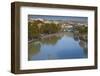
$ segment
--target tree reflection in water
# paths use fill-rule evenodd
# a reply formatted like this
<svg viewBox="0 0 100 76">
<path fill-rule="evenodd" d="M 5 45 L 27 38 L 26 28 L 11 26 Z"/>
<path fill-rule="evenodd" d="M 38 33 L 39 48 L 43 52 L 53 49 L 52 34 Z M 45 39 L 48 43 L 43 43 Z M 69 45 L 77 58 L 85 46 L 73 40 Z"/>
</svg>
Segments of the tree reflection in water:
<svg viewBox="0 0 100 76">
<path fill-rule="evenodd" d="M 41 45 L 45 44 L 48 45 L 55 45 L 57 42 L 61 37 L 59 36 L 53 36 L 51 37 L 46 38 L 39 40 L 41 41 L 36 41 L 29 44 L 28 47 L 28 60 L 31 60 L 32 56 L 38 54 L 40 51 Z M 48 53 L 48 59 L 51 59 L 52 58 Z"/>
<path fill-rule="evenodd" d="M 52 37 L 46 38 L 41 40 L 41 43 L 44 44 L 55 45 L 57 42 L 61 37 L 53 36 Z"/>
<path fill-rule="evenodd" d="M 72 33 L 71 31 L 71 33 L 65 32 L 67 33 L 62 33 L 58 35 L 54 36 L 53 36 L 39 40 L 28 44 L 28 60 L 32 60 L 32 56 L 36 56 L 37 54 L 41 53 L 41 47 L 44 45 L 49 46 L 50 45 L 55 46 L 60 39 L 61 41 L 61 38 L 65 36 L 68 37 L 75 39 L 73 40 L 79 43 L 79 45 L 83 50 L 83 52 L 85 56 L 83 57 L 87 57 L 88 55 L 88 49 L 86 48 L 88 48 L 87 44 L 87 40 L 83 40 L 83 39 L 79 37 L 79 34 Z M 46 59 L 56 59 L 57 58 L 56 55 L 53 54 L 53 53 L 48 52 L 47 55 L 48 58 Z M 71 44 L 69 43 L 68 43 L 69 45 Z M 65 50 L 67 50 L 66 48 Z M 52 52 L 52 50 L 50 51 Z M 64 45 L 65 45 L 65 44 L 64 43 Z M 47 49 L 47 51 L 48 51 L 48 50 Z M 42 50 L 42 52 L 43 52 L 43 51 Z M 62 50 L 62 52 L 63 52 L 63 51 Z"/>
<path fill-rule="evenodd" d="M 73 34 L 73 37 L 76 42 L 77 40 L 78 42 L 79 38 L 78 34 Z"/>
<path fill-rule="evenodd" d="M 76 33 L 73 33 L 73 37 L 75 41 L 79 41 L 79 44 L 83 48 L 83 50 L 86 56 L 86 57 L 88 56 L 88 46 L 87 46 L 87 40 L 86 40 L 87 38 L 85 39 L 82 38 L 82 36 L 84 36 L 84 34 L 81 34 L 81 37 L 79 37 L 79 33 L 76 34 Z M 86 35 L 86 34 L 85 35 Z M 87 37 L 87 36 L 86 37 Z"/>
<path fill-rule="evenodd" d="M 39 51 L 40 53 L 40 48 L 41 46 L 39 42 L 36 42 L 28 44 L 28 60 L 30 60 L 32 56 L 32 55 L 36 55 Z"/>
<path fill-rule="evenodd" d="M 79 43 L 80 46 L 82 47 L 86 57 L 88 56 L 88 48 L 87 41 L 80 40 Z"/>
<path fill-rule="evenodd" d="M 88 51 L 87 40 L 83 40 L 83 38 L 81 38 L 80 39 L 79 34 L 74 33 L 73 36 L 73 37 L 75 41 L 79 41 L 79 45 L 82 47 L 85 54 L 85 57 L 88 57 Z M 82 33 L 81 36 L 83 36 Z"/>
</svg>

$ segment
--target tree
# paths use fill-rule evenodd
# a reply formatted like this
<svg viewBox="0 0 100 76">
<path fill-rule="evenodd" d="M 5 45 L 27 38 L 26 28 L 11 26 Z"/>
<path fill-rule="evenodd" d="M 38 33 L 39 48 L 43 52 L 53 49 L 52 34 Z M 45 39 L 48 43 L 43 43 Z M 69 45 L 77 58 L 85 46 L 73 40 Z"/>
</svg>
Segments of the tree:
<svg viewBox="0 0 100 76">
<path fill-rule="evenodd" d="M 28 39 L 31 40 L 29 39 L 34 39 L 39 38 L 40 34 L 50 34 L 59 32 L 61 30 L 61 26 L 59 24 L 51 23 L 45 23 L 38 21 L 34 21 L 32 22 L 28 22 Z M 41 23 L 41 26 L 38 25 Z"/>
<path fill-rule="evenodd" d="M 28 22 L 28 40 L 31 40 L 32 38 L 32 23 L 30 22 Z"/>
<path fill-rule="evenodd" d="M 37 24 L 33 23 L 32 24 L 32 37 L 34 38 L 38 38 L 40 34 L 39 29 Z"/>
<path fill-rule="evenodd" d="M 80 33 L 84 34 L 88 32 L 88 27 L 84 26 L 83 26 L 79 29 L 79 33 Z"/>
<path fill-rule="evenodd" d="M 40 29 L 41 29 L 41 33 L 44 34 L 49 34 L 51 32 L 50 28 L 50 24 L 48 23 L 46 23 L 42 25 Z"/>
<path fill-rule="evenodd" d="M 39 29 L 36 23 L 32 22 L 31 24 L 29 21 L 28 26 L 28 35 L 29 39 L 32 38 L 30 39 L 34 38 L 32 39 L 37 38 L 38 38 L 40 34 Z"/>
<path fill-rule="evenodd" d="M 41 29 L 41 33 L 46 34 L 50 34 L 58 32 L 61 28 L 59 24 L 51 23 L 45 23 L 45 24 L 41 26 L 40 31 Z"/>
</svg>

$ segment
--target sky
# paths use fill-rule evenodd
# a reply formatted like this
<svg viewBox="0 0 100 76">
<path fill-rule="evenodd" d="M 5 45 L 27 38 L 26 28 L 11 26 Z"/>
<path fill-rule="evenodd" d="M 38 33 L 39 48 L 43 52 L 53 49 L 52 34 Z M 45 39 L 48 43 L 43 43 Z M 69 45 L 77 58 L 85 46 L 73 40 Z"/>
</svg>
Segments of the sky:
<svg viewBox="0 0 100 76">
<path fill-rule="evenodd" d="M 36 19 L 40 18 L 46 20 L 58 20 L 71 21 L 77 21 L 80 22 L 78 21 L 83 22 L 87 23 L 88 21 L 88 17 L 81 17 L 69 16 L 58 16 L 46 15 L 28 15 L 28 19 L 30 20 L 31 19 Z"/>
</svg>

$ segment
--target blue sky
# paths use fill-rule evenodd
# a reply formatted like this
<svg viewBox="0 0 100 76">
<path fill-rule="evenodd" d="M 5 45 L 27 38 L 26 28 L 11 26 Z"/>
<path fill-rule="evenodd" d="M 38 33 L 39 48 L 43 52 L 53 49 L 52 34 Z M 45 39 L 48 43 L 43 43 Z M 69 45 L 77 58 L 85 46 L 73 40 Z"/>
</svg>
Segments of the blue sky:
<svg viewBox="0 0 100 76">
<path fill-rule="evenodd" d="M 41 18 L 45 20 L 58 20 L 71 21 L 79 21 L 87 23 L 88 19 L 88 17 L 81 17 L 69 16 L 59 16 L 47 15 L 28 15 L 28 19 L 33 18 L 31 19 L 36 19 Z"/>
</svg>

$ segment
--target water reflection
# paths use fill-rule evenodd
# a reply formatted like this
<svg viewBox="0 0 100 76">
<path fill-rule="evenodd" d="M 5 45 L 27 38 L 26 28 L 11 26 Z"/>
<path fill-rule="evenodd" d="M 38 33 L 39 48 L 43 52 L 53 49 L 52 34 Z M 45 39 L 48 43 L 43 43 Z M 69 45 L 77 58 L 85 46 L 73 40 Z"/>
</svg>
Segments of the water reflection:
<svg viewBox="0 0 100 76">
<path fill-rule="evenodd" d="M 28 45 L 28 60 L 46 60 L 51 59 L 49 60 L 54 59 L 70 59 L 81 58 L 85 58 L 89 57 L 86 55 L 88 55 L 87 46 L 87 41 L 85 41 L 81 39 L 80 39 L 78 34 L 75 34 L 71 32 L 65 32 L 67 33 L 62 33 L 58 34 L 58 35 L 43 39 L 42 40 L 33 42 Z"/>
<path fill-rule="evenodd" d="M 53 45 L 55 45 L 57 42 L 61 37 L 59 36 L 60 37 L 55 36 L 51 36 L 53 37 L 42 39 L 41 42 L 42 44 Z"/>
<path fill-rule="evenodd" d="M 79 35 L 77 34 L 73 34 L 73 37 L 75 41 L 78 41 L 79 39 Z"/>
</svg>

